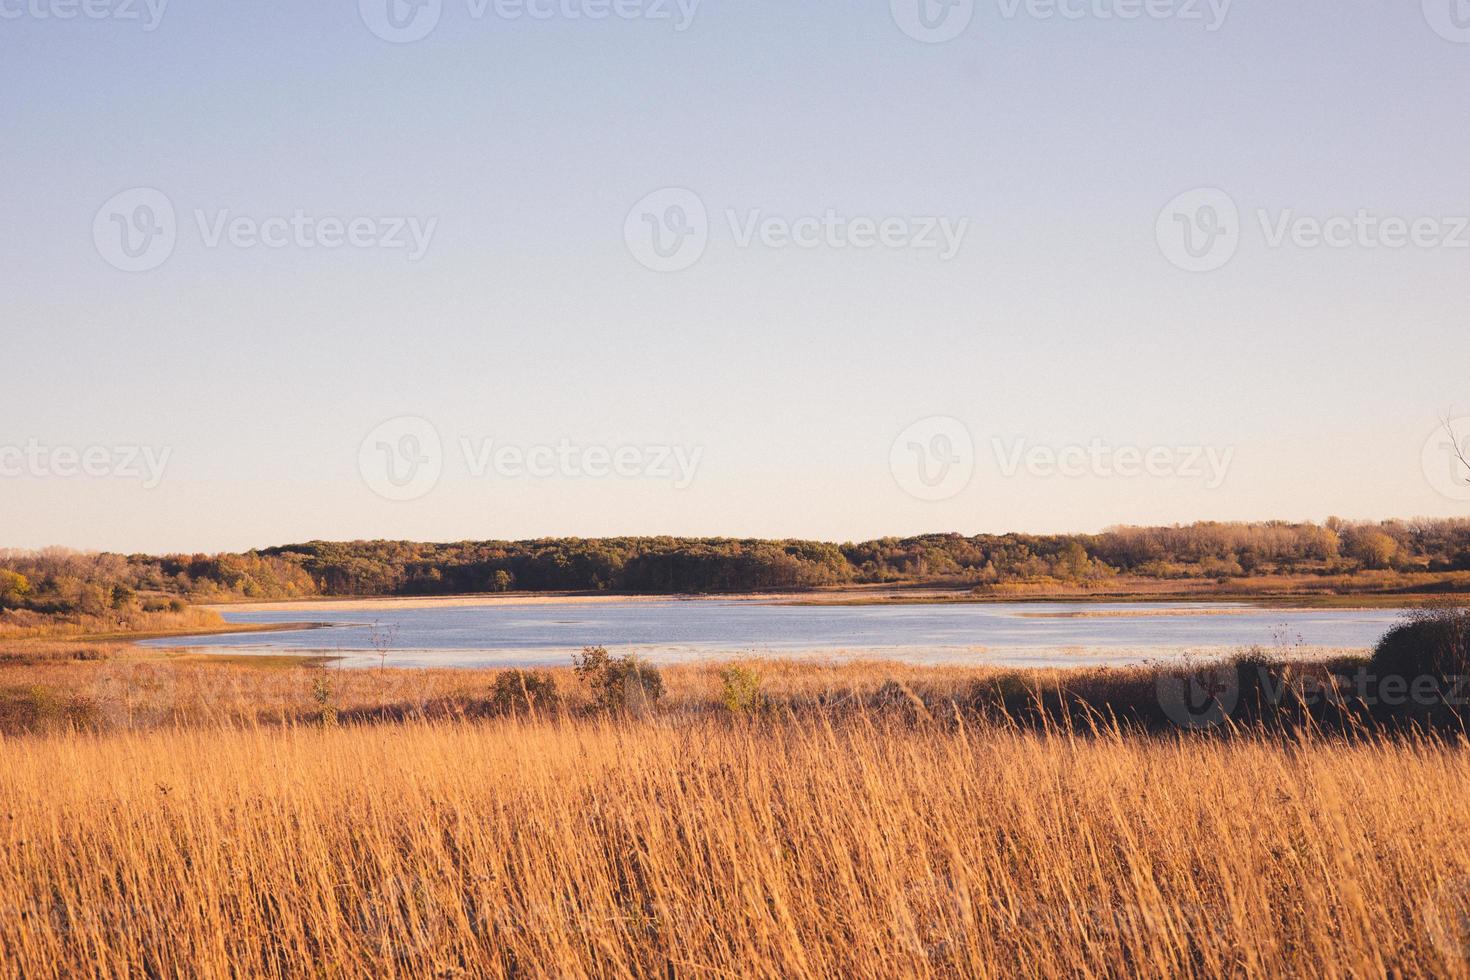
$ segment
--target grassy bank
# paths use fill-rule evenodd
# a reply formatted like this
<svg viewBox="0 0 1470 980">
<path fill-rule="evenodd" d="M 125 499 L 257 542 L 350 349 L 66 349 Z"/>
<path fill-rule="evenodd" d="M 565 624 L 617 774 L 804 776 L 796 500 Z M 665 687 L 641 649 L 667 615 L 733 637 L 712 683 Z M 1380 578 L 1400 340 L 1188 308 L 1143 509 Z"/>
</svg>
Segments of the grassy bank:
<svg viewBox="0 0 1470 980">
<path fill-rule="evenodd" d="M 217 611 L 176 602 L 159 610 L 130 607 L 94 612 L 45 613 L 27 610 L 4 610 L 0 618 L 0 643 L 12 644 L 27 640 L 128 641 L 175 635 L 194 635 L 250 629 L 228 625 Z"/>
<path fill-rule="evenodd" d="M 148 650 L 117 643 L 87 644 L 53 643 L 0 646 L 0 734 L 21 735 L 77 729 L 101 734 L 187 727 L 313 725 L 328 711 L 344 724 L 485 717 L 526 706 L 495 700 L 498 671 L 438 669 L 335 669 L 330 659 L 320 657 L 227 655 Z M 724 673 L 735 667 L 758 679 L 762 717 L 782 712 L 839 711 L 890 703 L 894 691 L 906 690 L 936 706 L 967 700 L 978 685 L 1003 677 L 1027 677 L 1046 686 L 1067 675 L 1061 671 L 1012 674 L 979 667 L 925 667 L 883 662 L 731 661 L 661 667 L 662 695 L 652 712 L 671 717 L 727 714 Z M 555 705 L 539 705 L 541 713 L 572 717 L 597 712 L 597 692 L 576 676 L 570 665 L 539 673 L 556 687 Z"/>
<path fill-rule="evenodd" d="M 1290 738 L 1304 732 L 1355 736 L 1428 727 L 1455 736 L 1470 722 L 1470 683 L 1462 672 L 1402 666 L 1386 670 L 1361 653 L 1253 649 L 1226 658 L 1177 660 L 1133 667 L 1010 669 L 974 665 L 926 666 L 879 660 L 725 660 L 653 667 L 614 655 L 604 675 L 589 678 L 569 666 L 546 670 L 342 669 L 328 656 L 219 654 L 144 649 L 125 644 L 32 643 L 0 648 L 0 734 L 19 735 L 77 731 L 104 734 L 188 727 L 396 724 L 414 721 L 476 720 L 515 714 L 570 720 L 626 709 L 655 718 L 739 717 L 760 724 L 815 718 L 833 720 L 865 715 L 948 726 L 981 723 L 1086 734 L 1108 729 L 1143 735 L 1209 728 L 1220 735 L 1259 728 Z"/>
</svg>

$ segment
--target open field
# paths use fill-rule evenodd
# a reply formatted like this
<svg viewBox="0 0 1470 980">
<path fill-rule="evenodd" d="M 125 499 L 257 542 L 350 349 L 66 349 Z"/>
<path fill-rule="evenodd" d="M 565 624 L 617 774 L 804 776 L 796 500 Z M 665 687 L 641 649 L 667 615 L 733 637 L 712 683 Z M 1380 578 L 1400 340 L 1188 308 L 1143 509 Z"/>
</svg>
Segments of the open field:
<svg viewBox="0 0 1470 980">
<path fill-rule="evenodd" d="M 134 609 L 67 616 L 51 615 L 27 611 L 7 610 L 0 617 L 0 642 L 13 643 L 52 640 L 128 641 L 166 635 L 198 635 L 233 630 L 217 612 L 201 607 L 192 607 L 180 602 L 176 608 L 153 611 Z"/>
<path fill-rule="evenodd" d="M 0 644 L 0 976 L 119 976 L 934 976 L 1470 977 L 1470 752 L 1454 714 L 1382 712 L 1379 680 L 1354 688 L 1351 679 L 1379 663 L 1357 654 L 1288 661 L 1249 651 L 1228 665 L 1022 671 L 882 662 L 742 661 L 651 667 L 604 657 L 549 671 L 338 669 L 322 658 L 164 653 L 122 643 L 30 642 Z M 1167 682 L 1194 674 L 1232 687 L 1226 718 L 1193 732 Z"/>
<path fill-rule="evenodd" d="M 139 975 L 542 976 L 1465 976 L 1470 885 L 1470 760 L 1464 745 L 1424 740 L 1355 743 L 1065 735 L 857 716 L 768 722 L 679 714 L 644 718 L 417 722 L 388 726 L 199 728 L 95 737 L 62 733 L 0 742 L 0 959 L 7 974 L 34 977 Z"/>
<path fill-rule="evenodd" d="M 496 671 L 441 669 L 334 669 L 329 658 L 155 651 L 122 644 L 0 644 L 0 734 L 55 732 L 72 728 L 101 733 L 216 726 L 288 726 L 314 723 L 325 703 L 345 722 L 482 716 L 492 711 L 489 699 Z M 723 711 L 721 670 L 739 665 L 759 674 L 762 694 L 774 705 L 795 710 L 860 705 L 872 701 L 885 686 L 900 685 L 936 706 L 968 698 L 976 683 L 1020 675 L 978 667 L 926 667 L 880 661 L 758 661 L 669 665 L 660 669 L 664 688 L 659 711 L 699 715 Z M 591 696 L 569 666 L 544 672 L 557 684 L 560 714 L 576 714 L 593 709 Z M 1024 675 L 1036 683 L 1050 684 L 1067 675 L 1061 671 L 1033 671 Z"/>
<path fill-rule="evenodd" d="M 241 655 L 147 650 L 124 644 L 0 644 L 0 736 L 78 731 L 102 734 L 219 726 L 286 727 L 318 723 L 325 710 L 346 724 L 482 718 L 504 712 L 495 695 L 496 670 L 417 668 L 336 668 L 331 657 L 307 655 Z M 660 667 L 659 714 L 699 716 L 726 714 L 725 673 L 733 667 L 758 680 L 761 716 L 821 716 L 896 709 L 927 718 L 1007 714 L 1027 723 L 1092 724 L 1095 717 L 1115 718 L 1147 728 L 1174 728 L 1160 707 L 1158 667 L 1013 669 L 978 666 L 927 666 L 875 659 L 765 659 L 682 662 Z M 1333 689 L 1365 665 L 1361 652 L 1311 650 L 1292 661 L 1270 661 L 1268 684 L 1279 683 L 1283 716 L 1291 713 L 1300 697 Z M 556 685 L 555 705 L 541 707 L 543 714 L 578 717 L 597 710 L 597 695 L 568 667 L 532 672 Z M 1342 726 L 1344 715 L 1318 696 L 1313 721 Z M 1184 675 L 1190 668 L 1176 663 L 1172 672 Z"/>
</svg>

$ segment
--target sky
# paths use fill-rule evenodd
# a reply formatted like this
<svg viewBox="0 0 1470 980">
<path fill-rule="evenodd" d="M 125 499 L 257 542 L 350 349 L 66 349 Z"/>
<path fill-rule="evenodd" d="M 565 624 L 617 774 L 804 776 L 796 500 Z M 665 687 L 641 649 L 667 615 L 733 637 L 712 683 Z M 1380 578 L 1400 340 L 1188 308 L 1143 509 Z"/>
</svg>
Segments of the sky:
<svg viewBox="0 0 1470 980">
<path fill-rule="evenodd" d="M 1119 523 L 1469 515 L 1470 487 L 1451 466 L 1444 416 L 1470 441 L 1470 193 L 1470 5 L 1458 0 L 898 0 L 862 3 L 687 0 L 275 0 L 0 0 L 0 545 L 163 552 L 233 550 L 319 538 L 471 539 L 656 534 L 862 539 L 927 532 L 1088 531 Z"/>
</svg>

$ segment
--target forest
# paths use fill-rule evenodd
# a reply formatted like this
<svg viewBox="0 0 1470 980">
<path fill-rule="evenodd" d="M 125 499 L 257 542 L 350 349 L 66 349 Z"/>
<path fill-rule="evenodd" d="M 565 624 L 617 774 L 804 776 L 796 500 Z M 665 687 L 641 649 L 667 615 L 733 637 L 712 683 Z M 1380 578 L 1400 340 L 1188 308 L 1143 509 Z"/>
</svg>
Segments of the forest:
<svg viewBox="0 0 1470 980">
<path fill-rule="evenodd" d="M 1200 523 L 1167 527 L 1114 527 L 1097 534 L 1043 535 L 1012 533 L 996 535 L 939 534 L 839 544 L 819 541 L 660 537 L 570 538 L 442 543 L 395 541 L 309 542 L 240 553 L 153 556 L 81 553 L 55 549 L 32 552 L 0 551 L 0 622 L 25 614 L 56 616 L 162 611 L 188 603 L 335 596 L 410 596 L 525 591 L 583 591 L 638 594 L 710 594 L 800 590 L 847 585 L 928 585 L 974 589 L 1058 585 L 1102 588 L 1124 576 L 1130 580 L 1227 582 L 1268 576 L 1349 577 L 1363 573 L 1447 573 L 1470 570 L 1470 519 L 1356 522 L 1333 519 L 1323 522 Z"/>
</svg>

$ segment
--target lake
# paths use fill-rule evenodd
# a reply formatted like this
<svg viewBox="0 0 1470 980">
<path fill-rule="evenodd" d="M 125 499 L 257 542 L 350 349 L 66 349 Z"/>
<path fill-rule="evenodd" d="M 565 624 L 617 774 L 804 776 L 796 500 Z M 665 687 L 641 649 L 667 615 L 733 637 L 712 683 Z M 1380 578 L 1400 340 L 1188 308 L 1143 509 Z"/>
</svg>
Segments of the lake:
<svg viewBox="0 0 1470 980">
<path fill-rule="evenodd" d="M 153 640 L 144 645 L 161 648 L 186 647 L 233 653 L 308 653 L 340 656 L 343 667 L 378 666 L 382 647 L 388 666 L 486 667 L 568 665 L 572 652 L 589 645 L 604 645 L 614 653 L 637 652 L 661 663 L 730 657 L 867 656 L 929 664 L 956 663 L 1015 666 L 1122 665 L 1194 653 L 1209 654 L 1256 645 L 1271 648 L 1369 648 L 1402 614 L 1397 610 L 1292 610 L 1212 603 L 1038 603 L 810 606 L 751 601 L 686 600 L 558 602 L 342 610 L 306 608 L 224 613 L 226 621 L 243 624 L 324 623 L 326 628 Z"/>
</svg>

